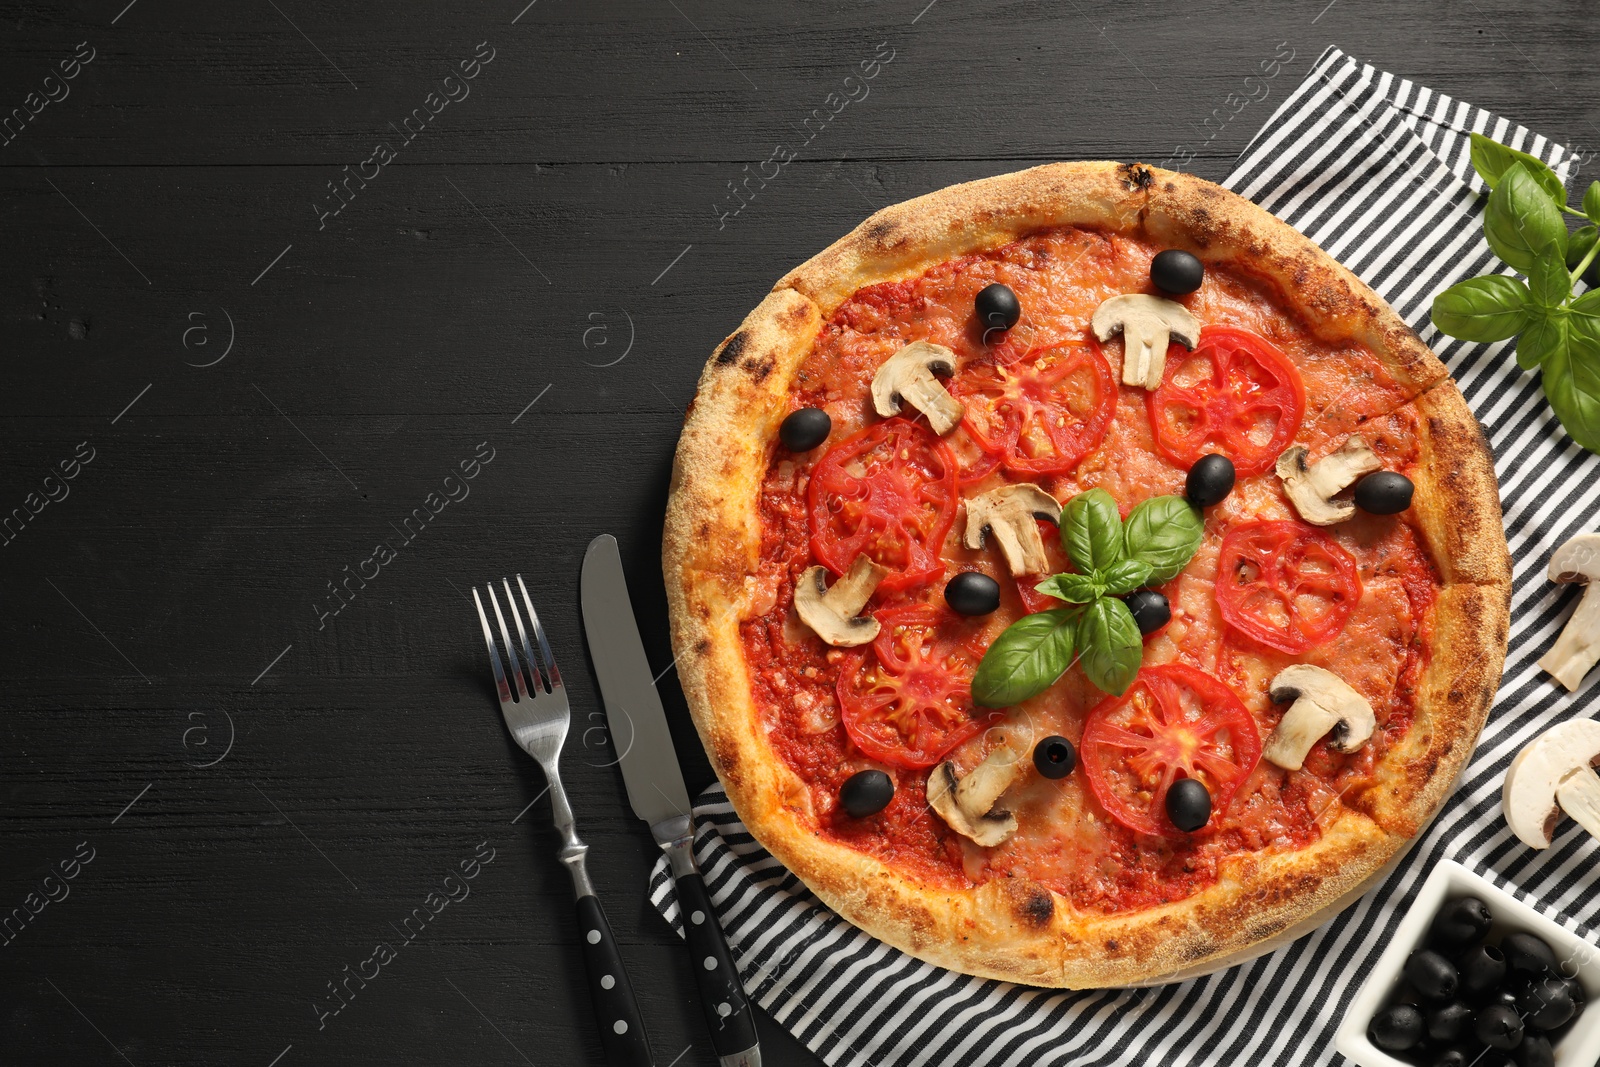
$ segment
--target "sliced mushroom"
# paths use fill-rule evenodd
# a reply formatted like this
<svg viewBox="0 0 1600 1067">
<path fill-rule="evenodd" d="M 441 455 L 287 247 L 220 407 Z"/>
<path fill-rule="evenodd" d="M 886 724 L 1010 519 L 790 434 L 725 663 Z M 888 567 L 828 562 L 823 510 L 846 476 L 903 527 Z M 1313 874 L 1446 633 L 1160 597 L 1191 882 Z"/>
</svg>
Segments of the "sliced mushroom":
<svg viewBox="0 0 1600 1067">
<path fill-rule="evenodd" d="M 954 762 L 946 761 L 937 766 L 929 778 L 927 789 L 928 802 L 950 827 L 983 847 L 993 847 L 1003 842 L 1015 832 L 1018 826 L 1015 816 L 1009 811 L 996 809 L 994 805 L 1001 795 L 1020 775 L 1021 761 L 1016 752 L 1008 746 L 994 748 L 977 767 L 965 777 L 958 776 Z"/>
<path fill-rule="evenodd" d="M 1363 475 L 1381 469 L 1382 462 L 1361 435 L 1351 435 L 1339 450 L 1308 466 L 1308 451 L 1304 446 L 1294 445 L 1284 451 L 1276 461 L 1276 472 L 1283 482 L 1285 490 L 1303 520 L 1311 524 L 1326 526 L 1345 521 L 1354 516 L 1357 506 L 1350 500 L 1337 499 L 1336 495 Z"/>
<path fill-rule="evenodd" d="M 1536 849 L 1548 848 L 1563 812 L 1577 820 L 1589 834 L 1600 839 L 1600 780 L 1593 768 L 1600 763 L 1600 722 L 1590 719 L 1575 719 L 1559 724 L 1538 737 L 1517 755 L 1507 771 L 1503 791 L 1503 808 L 1508 825 L 1520 840 Z"/>
<path fill-rule="evenodd" d="M 1126 384 L 1153 390 L 1161 384 L 1165 371 L 1165 359 L 1170 340 L 1175 339 L 1192 350 L 1198 340 L 1199 324 L 1186 307 L 1173 301 L 1145 294 L 1122 294 L 1108 299 L 1100 304 L 1091 318 L 1091 327 L 1099 340 L 1105 341 L 1120 331 L 1124 336 L 1124 355 L 1122 381 Z"/>
<path fill-rule="evenodd" d="M 1300 770 L 1308 752 L 1319 739 L 1328 734 L 1330 747 L 1345 753 L 1354 752 L 1371 737 L 1376 725 L 1371 705 L 1362 695 L 1332 671 L 1309 664 L 1293 664 L 1278 673 L 1271 683 L 1269 694 L 1274 702 L 1293 701 L 1266 744 L 1262 757 L 1287 770 Z"/>
<path fill-rule="evenodd" d="M 801 619 L 830 646 L 853 647 L 872 641 L 879 633 L 880 625 L 877 619 L 859 614 L 881 580 L 889 572 L 864 553 L 857 556 L 845 574 L 830 588 L 826 585 L 827 569 L 819 565 L 805 570 L 796 586 L 793 603 Z"/>
<path fill-rule="evenodd" d="M 925 341 L 916 341 L 902 348 L 880 367 L 873 381 L 872 392 L 875 410 L 880 416 L 889 417 L 900 413 L 903 401 L 926 416 L 931 427 L 941 436 L 952 431 L 961 419 L 965 409 L 935 377 L 935 373 L 952 374 L 955 369 L 955 355 L 949 348 Z"/>
<path fill-rule="evenodd" d="M 1553 646 L 1539 661 L 1539 666 L 1569 690 L 1576 690 L 1589 670 L 1600 660 L 1600 593 L 1596 592 L 1595 578 L 1600 578 L 1600 534 L 1586 533 L 1571 538 L 1553 554 L 1547 571 L 1549 580 L 1560 583 L 1579 583 L 1585 586 L 1582 598 Z"/>
<path fill-rule="evenodd" d="M 992 530 L 1013 576 L 1048 573 L 1050 566 L 1036 520 L 1041 519 L 1059 524 L 1062 504 L 1039 486 L 1028 483 L 1018 483 L 1001 487 L 966 500 L 967 513 L 964 542 L 968 548 L 983 548 L 986 530 Z"/>
</svg>

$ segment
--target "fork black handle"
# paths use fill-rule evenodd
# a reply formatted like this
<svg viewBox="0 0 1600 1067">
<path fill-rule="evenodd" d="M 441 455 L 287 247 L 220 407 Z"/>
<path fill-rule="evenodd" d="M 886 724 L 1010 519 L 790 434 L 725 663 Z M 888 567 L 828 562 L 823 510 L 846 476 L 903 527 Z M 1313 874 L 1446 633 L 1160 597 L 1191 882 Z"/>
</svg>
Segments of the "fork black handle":
<svg viewBox="0 0 1600 1067">
<path fill-rule="evenodd" d="M 578 927 L 587 970 L 591 995 L 598 1019 L 607 1063 L 613 1067 L 654 1067 L 642 1018 L 617 944 L 598 897 L 591 894 L 578 897 L 576 904 Z"/>
<path fill-rule="evenodd" d="M 727 1058 L 750 1052 L 759 1043 L 754 1014 L 743 988 L 726 939 L 714 910 L 702 876 L 696 868 L 674 878 L 678 902 L 685 928 L 700 998 L 714 1048 L 719 1057 Z"/>
</svg>

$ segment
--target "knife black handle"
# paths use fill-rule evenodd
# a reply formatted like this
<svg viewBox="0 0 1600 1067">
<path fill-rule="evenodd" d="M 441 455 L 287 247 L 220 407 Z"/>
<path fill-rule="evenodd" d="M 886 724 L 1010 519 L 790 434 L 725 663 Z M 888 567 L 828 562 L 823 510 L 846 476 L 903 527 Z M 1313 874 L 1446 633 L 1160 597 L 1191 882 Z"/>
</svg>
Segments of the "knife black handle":
<svg viewBox="0 0 1600 1067">
<path fill-rule="evenodd" d="M 618 946 L 598 898 L 592 894 L 577 898 L 576 907 L 579 933 L 587 969 L 591 995 L 597 1016 L 607 1063 L 613 1067 L 654 1067 L 643 1022 Z"/>
<path fill-rule="evenodd" d="M 687 941 L 693 961 L 693 969 L 714 1049 L 720 1057 L 748 1051 L 759 1043 L 752 1007 L 746 995 L 702 877 L 697 870 L 675 878 L 679 908 L 687 933 Z"/>
</svg>

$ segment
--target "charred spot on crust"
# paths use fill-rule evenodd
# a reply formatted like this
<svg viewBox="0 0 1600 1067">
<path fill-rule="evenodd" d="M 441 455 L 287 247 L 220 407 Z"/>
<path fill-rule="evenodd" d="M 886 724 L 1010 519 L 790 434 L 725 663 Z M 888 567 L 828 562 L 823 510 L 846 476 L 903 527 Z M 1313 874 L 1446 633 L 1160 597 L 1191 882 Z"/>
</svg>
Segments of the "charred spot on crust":
<svg viewBox="0 0 1600 1067">
<path fill-rule="evenodd" d="M 775 367 L 775 362 L 770 356 L 764 359 L 757 359 L 753 357 L 745 361 L 742 366 L 745 370 L 749 372 L 756 383 L 762 383 Z"/>
<path fill-rule="evenodd" d="M 748 334 L 742 329 L 729 338 L 725 343 L 722 350 L 716 357 L 716 364 L 724 366 L 735 364 L 744 352 L 748 342 Z"/>
<path fill-rule="evenodd" d="M 870 240 L 882 244 L 896 231 L 896 223 L 890 219 L 880 218 L 869 221 L 864 231 L 864 236 Z"/>
<path fill-rule="evenodd" d="M 1037 887 L 1030 887 L 1020 904 L 1019 914 L 1025 923 L 1040 929 L 1047 926 L 1053 916 L 1054 910 L 1053 898 L 1049 892 Z"/>
<path fill-rule="evenodd" d="M 708 638 L 703 638 L 694 645 L 694 651 L 701 656 L 708 654 L 711 648 L 711 644 Z"/>
<path fill-rule="evenodd" d="M 1120 945 L 1118 941 L 1114 939 L 1109 939 L 1104 944 L 1105 950 L 1110 953 L 1116 953 L 1120 950 Z"/>
<path fill-rule="evenodd" d="M 1118 166 L 1118 176 L 1127 186 L 1131 190 L 1147 190 L 1153 183 L 1155 179 L 1154 174 L 1149 167 L 1141 163 L 1126 163 Z"/>
</svg>

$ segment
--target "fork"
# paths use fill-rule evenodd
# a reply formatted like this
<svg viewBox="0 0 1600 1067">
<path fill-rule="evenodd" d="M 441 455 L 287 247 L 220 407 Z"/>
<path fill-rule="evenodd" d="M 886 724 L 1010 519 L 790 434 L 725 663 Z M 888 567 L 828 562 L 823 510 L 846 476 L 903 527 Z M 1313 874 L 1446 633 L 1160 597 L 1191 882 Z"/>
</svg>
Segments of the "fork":
<svg viewBox="0 0 1600 1067">
<path fill-rule="evenodd" d="M 517 583 L 538 650 L 536 657 L 508 580 L 501 579 L 518 640 L 513 642 L 492 583 L 486 585 L 510 670 L 504 668 L 476 586 L 472 592 L 484 634 L 503 717 L 517 744 L 541 765 L 552 798 L 553 821 L 563 840 L 559 856 L 571 874 L 576 898 L 577 919 L 593 1002 L 599 1017 L 602 1041 L 608 1063 L 625 1067 L 651 1067 L 652 1060 L 641 1015 L 615 939 L 586 870 L 587 846 L 577 837 L 572 810 L 559 774 L 558 759 L 570 725 L 570 703 L 543 629 L 520 574 Z"/>
</svg>

